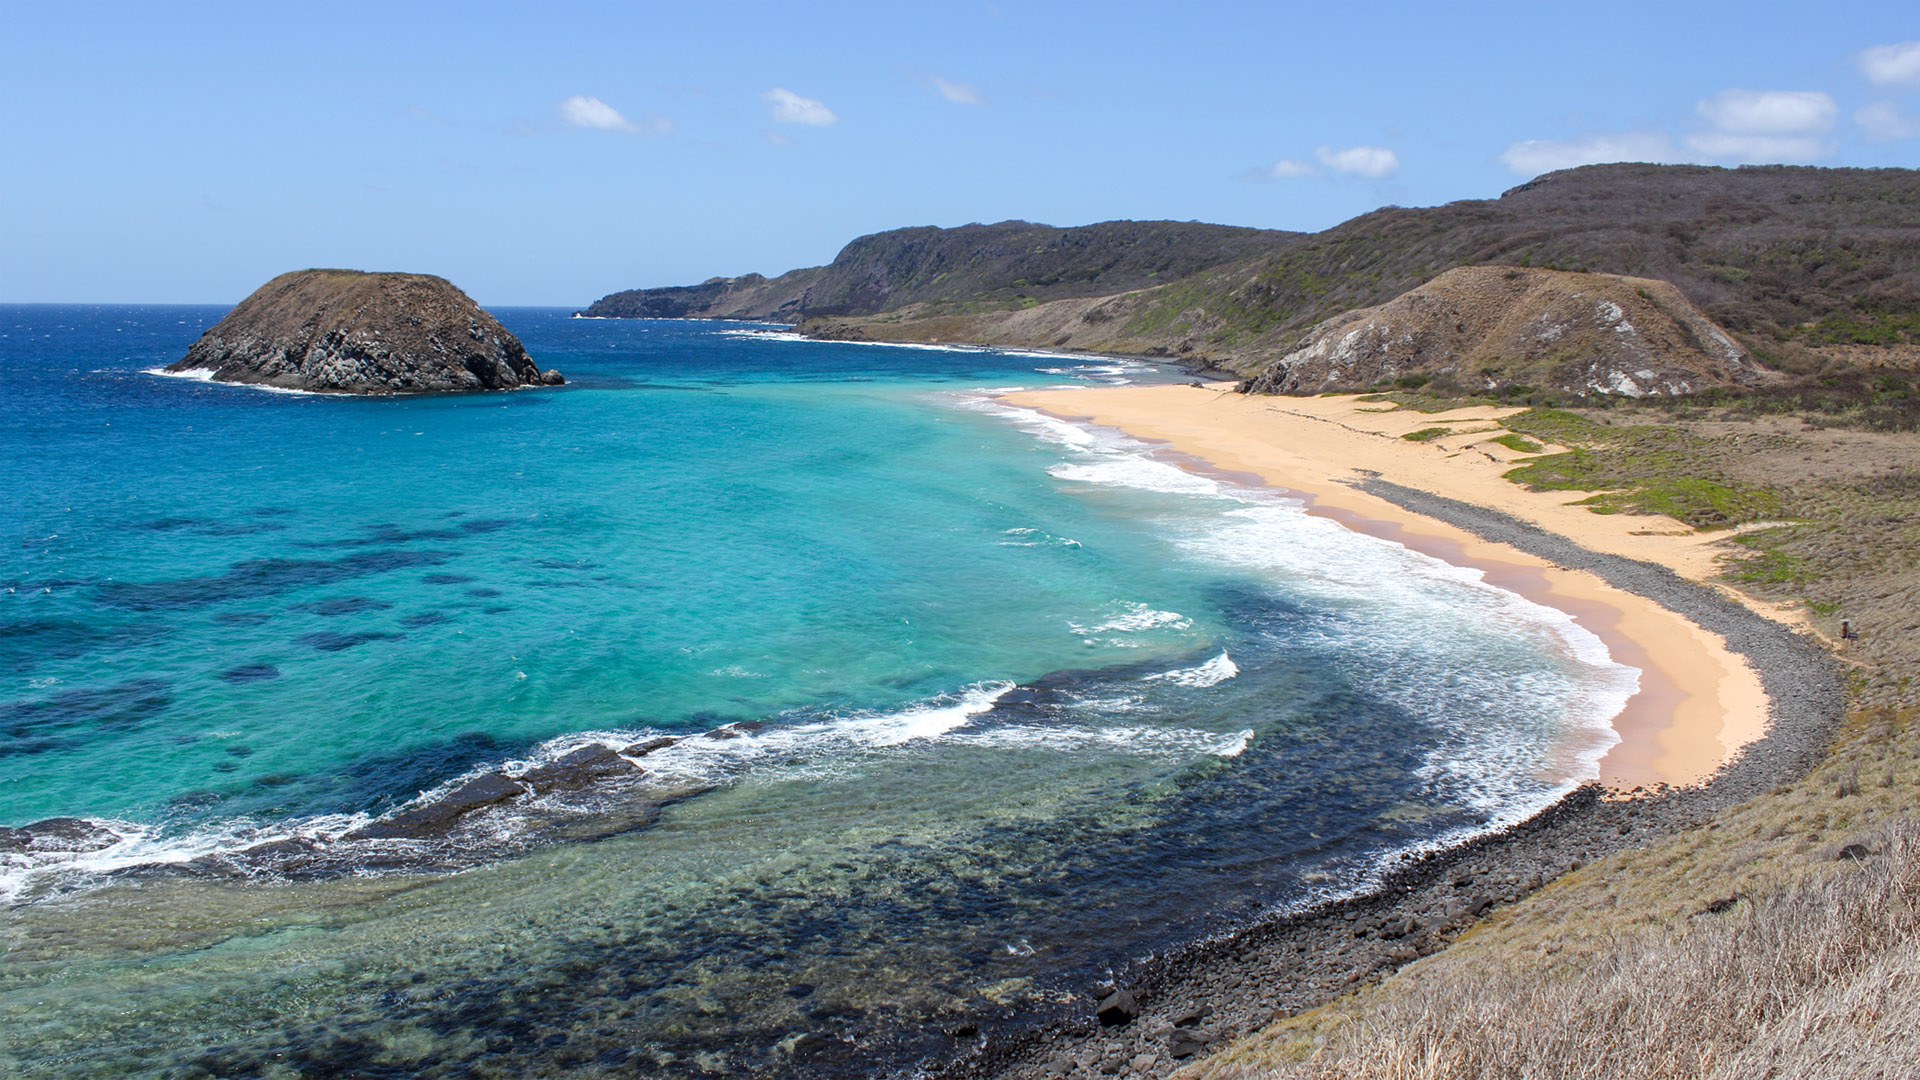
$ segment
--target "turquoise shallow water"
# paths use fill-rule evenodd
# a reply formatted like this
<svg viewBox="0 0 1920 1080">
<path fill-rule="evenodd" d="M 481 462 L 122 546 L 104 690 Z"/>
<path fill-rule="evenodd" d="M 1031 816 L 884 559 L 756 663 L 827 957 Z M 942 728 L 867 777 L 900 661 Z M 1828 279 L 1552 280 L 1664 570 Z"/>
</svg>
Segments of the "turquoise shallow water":
<svg viewBox="0 0 1920 1080">
<path fill-rule="evenodd" d="M 1255 912 L 1359 884 L 1382 859 L 1528 813 L 1588 768 L 1633 677 L 1564 617 L 1480 584 L 1476 576 L 1308 516 L 1288 499 L 1184 472 L 1139 443 L 997 405 L 986 388 L 1170 377 L 1144 365 L 1009 354 L 802 342 L 752 326 L 575 320 L 548 309 L 499 312 L 537 357 L 573 380 L 564 389 L 437 399 L 347 400 L 220 386 L 145 373 L 179 356 L 218 309 L 0 307 L 0 393 L 5 393 L 0 620 L 0 826 L 64 814 L 103 821 L 126 839 L 87 855 L 5 854 L 9 952 L 0 970 L 0 1059 L 11 1071 L 263 1075 L 277 1068 L 461 1075 L 579 1072 L 819 1074 L 893 1069 L 939 1047 L 943 1016 L 1029 1016 L 1106 967 Z M 704 792 L 645 814 L 628 795 L 570 808 L 620 825 L 572 842 L 509 813 L 434 850 L 337 842 L 353 826 L 501 764 L 742 722 L 766 723 L 738 740 L 693 739 L 645 758 L 651 791 Z M 287 835 L 334 844 L 359 871 L 291 881 L 221 855 Z"/>
</svg>

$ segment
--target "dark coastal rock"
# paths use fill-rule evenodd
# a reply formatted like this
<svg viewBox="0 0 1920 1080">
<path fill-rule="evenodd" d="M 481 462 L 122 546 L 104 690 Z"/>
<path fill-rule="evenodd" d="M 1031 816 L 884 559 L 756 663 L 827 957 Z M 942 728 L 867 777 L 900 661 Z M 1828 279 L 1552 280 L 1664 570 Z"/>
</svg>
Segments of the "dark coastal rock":
<svg viewBox="0 0 1920 1080">
<path fill-rule="evenodd" d="M 0 853 L 23 852 L 29 849 L 31 837 L 22 830 L 5 827 L 0 827 Z"/>
<path fill-rule="evenodd" d="M 517 779 L 531 788 L 536 795 L 565 790 L 578 790 L 615 777 L 637 775 L 644 770 L 627 761 L 611 748 L 602 744 L 593 744 L 575 750 L 551 762 L 520 774 Z"/>
<path fill-rule="evenodd" d="M 348 835 L 348 839 L 422 838 L 445 832 L 462 816 L 472 811 L 526 794 L 527 788 L 502 773 L 491 773 L 469 782 L 453 792 L 426 805 L 405 811 L 369 825 Z"/>
<path fill-rule="evenodd" d="M 625 746 L 620 752 L 624 755 L 631 757 L 637 757 L 644 756 L 658 750 L 674 745 L 679 739 L 672 737 L 661 737 Z"/>
<path fill-rule="evenodd" d="M 1139 1017 L 1141 1011 L 1139 1004 L 1131 993 L 1124 989 L 1117 989 L 1100 1001 L 1096 1008 L 1096 1016 L 1103 1027 L 1124 1026 Z"/>
<path fill-rule="evenodd" d="M 305 270 L 281 275 L 255 291 L 202 336 L 168 372 L 210 371 L 215 381 L 261 384 L 291 389 L 350 394 L 427 393 L 488 390 L 559 384 L 565 381 L 556 370 L 541 371 L 514 335 L 447 280 L 429 275 L 338 270 Z"/>
<path fill-rule="evenodd" d="M 14 850 L 24 850 L 79 853 L 97 851 L 111 846 L 123 838 L 99 824 L 80 818 L 62 817 L 43 820 L 12 831 L 16 837 L 25 837 L 24 846 Z"/>
</svg>

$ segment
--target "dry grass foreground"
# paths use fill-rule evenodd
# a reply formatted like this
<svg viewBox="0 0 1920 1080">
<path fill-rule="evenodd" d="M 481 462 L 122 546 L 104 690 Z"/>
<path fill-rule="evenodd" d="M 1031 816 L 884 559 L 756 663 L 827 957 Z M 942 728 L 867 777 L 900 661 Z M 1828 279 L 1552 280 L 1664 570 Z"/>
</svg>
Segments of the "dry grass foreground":
<svg viewBox="0 0 1920 1080">
<path fill-rule="evenodd" d="M 1910 1076 L 1920 1069 L 1920 824 L 1903 820 L 1867 838 L 1868 855 L 1856 865 L 1828 871 L 1757 902 L 1738 901 L 1719 912 L 1701 912 L 1685 929 L 1653 929 L 1609 941 L 1606 951 L 1559 971 L 1491 970 L 1476 964 L 1444 963 L 1361 1010 L 1329 1010 L 1283 1040 L 1249 1040 L 1190 1074 L 1229 1080 L 1278 1077 L 1404 1080 L 1528 1077 L 1845 1078 Z"/>
<path fill-rule="evenodd" d="M 1669 509 L 1704 526 L 1779 523 L 1739 537 L 1753 554 L 1725 575 L 1744 590 L 1801 604 L 1811 624 L 1831 640 L 1840 617 L 1851 616 L 1863 637 L 1846 645 L 1851 711 L 1825 762 L 1805 778 L 1734 808 L 1707 825 L 1596 862 L 1492 917 L 1450 948 L 1402 969 L 1386 982 L 1267 1027 L 1180 1074 L 1192 1078 L 1760 1077 L 1920 1077 L 1920 830 L 1909 817 L 1920 804 L 1920 727 L 1911 678 L 1920 635 L 1913 599 L 1920 588 L 1920 441 L 1909 435 L 1809 430 L 1798 425 L 1615 414 L 1604 428 L 1568 414 L 1510 417 L 1508 426 L 1582 451 L 1522 474 L 1608 494 L 1602 509 Z"/>
</svg>

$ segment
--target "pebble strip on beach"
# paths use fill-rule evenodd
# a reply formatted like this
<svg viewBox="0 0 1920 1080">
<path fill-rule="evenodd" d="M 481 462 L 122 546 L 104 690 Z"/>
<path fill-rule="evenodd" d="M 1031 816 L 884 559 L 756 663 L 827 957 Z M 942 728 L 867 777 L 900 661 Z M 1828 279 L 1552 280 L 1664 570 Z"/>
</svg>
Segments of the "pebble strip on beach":
<svg viewBox="0 0 1920 1080">
<path fill-rule="evenodd" d="M 1517 902 L 1550 881 L 1597 859 L 1704 823 L 1729 806 L 1805 775 L 1822 756 L 1845 705 L 1837 664 L 1819 644 L 1659 565 L 1598 553 L 1500 512 L 1375 479 L 1355 485 L 1401 507 L 1576 570 L 1590 571 L 1610 584 L 1658 603 L 1722 637 L 1755 668 L 1770 699 L 1768 734 L 1746 747 L 1703 786 L 1634 792 L 1631 798 L 1605 798 L 1598 785 L 1587 785 L 1525 822 L 1387 872 L 1373 892 L 1288 914 L 1126 965 L 1113 980 L 1090 983 L 1080 998 L 1052 1019 L 1024 1027 L 996 1028 L 991 1018 L 951 1026 L 953 1051 L 926 1074 L 945 1080 L 1162 1076 L 1267 1023 L 1325 1003 L 1443 947 L 1490 910 Z"/>
</svg>

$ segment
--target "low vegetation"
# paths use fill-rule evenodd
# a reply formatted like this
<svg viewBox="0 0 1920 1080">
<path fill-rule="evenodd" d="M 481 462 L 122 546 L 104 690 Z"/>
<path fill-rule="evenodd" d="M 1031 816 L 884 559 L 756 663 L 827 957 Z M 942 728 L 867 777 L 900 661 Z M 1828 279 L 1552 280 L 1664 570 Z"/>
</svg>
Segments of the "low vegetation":
<svg viewBox="0 0 1920 1080">
<path fill-rule="evenodd" d="M 1275 1062 L 1222 1062 L 1203 1071 L 1220 1080 L 1299 1078 L 1306 1080 L 1465 1080 L 1518 1077 L 1609 1080 L 1775 1076 L 1818 1080 L 1893 1075 L 1920 1057 L 1920 875 L 1920 825 L 1901 819 L 1862 835 L 1846 857 L 1759 899 L 1729 896 L 1719 912 L 1703 907 L 1672 923 L 1650 926 L 1610 940 L 1603 951 L 1547 970 L 1452 963 L 1362 1012 L 1314 1017 L 1320 1029 L 1288 1046 Z"/>
<path fill-rule="evenodd" d="M 1535 458 L 1507 473 L 1508 478 L 1534 489 L 1591 491 L 1597 493 L 1582 502 L 1598 513 L 1666 514 L 1699 529 L 1720 529 L 1780 515 L 1780 502 L 1772 491 L 1742 482 L 1711 467 L 1699 467 L 1713 456 L 1706 452 L 1714 441 L 1673 425 L 1608 426 L 1566 410 L 1537 409 L 1508 419 L 1505 425 L 1518 436 L 1530 436 L 1573 448 L 1565 452 Z"/>
</svg>

